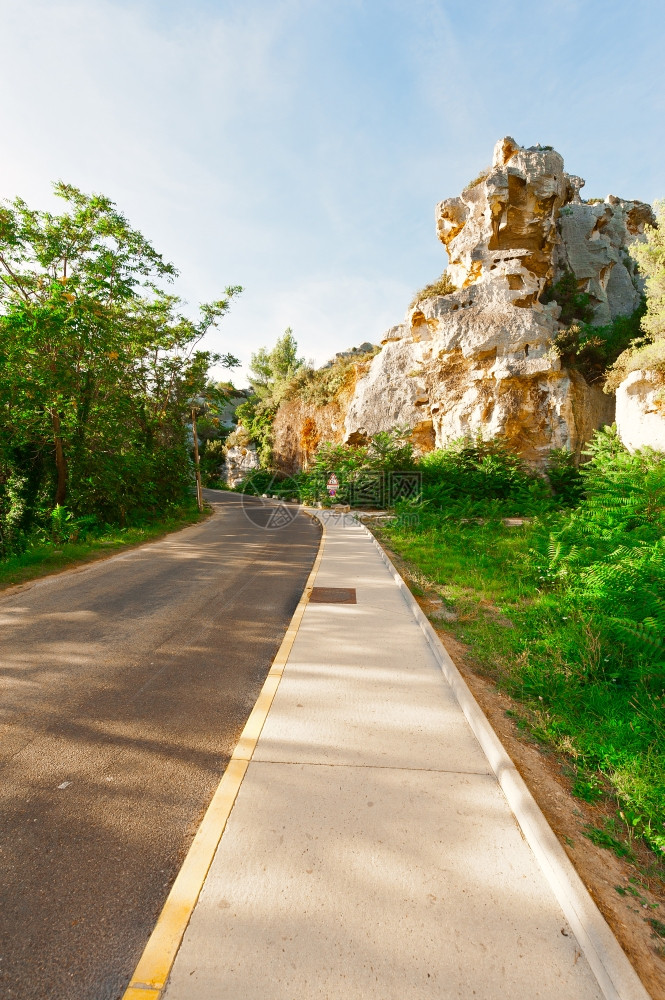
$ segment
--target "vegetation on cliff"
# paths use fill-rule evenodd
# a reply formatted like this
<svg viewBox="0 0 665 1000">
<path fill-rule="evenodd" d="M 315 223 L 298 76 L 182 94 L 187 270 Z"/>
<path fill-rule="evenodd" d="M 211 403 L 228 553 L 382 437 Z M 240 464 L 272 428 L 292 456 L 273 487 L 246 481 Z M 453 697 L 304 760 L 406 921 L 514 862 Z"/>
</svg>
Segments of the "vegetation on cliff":
<svg viewBox="0 0 665 1000">
<path fill-rule="evenodd" d="M 589 383 L 600 382 L 607 386 L 614 385 L 613 369 L 619 357 L 641 339 L 641 322 L 646 310 L 646 304 L 644 301 L 630 316 L 617 316 L 610 324 L 598 326 L 585 322 L 574 322 L 554 338 L 553 348 L 567 368 L 580 371 Z"/>
<path fill-rule="evenodd" d="M 555 301 L 560 307 L 559 321 L 565 324 L 569 324 L 575 320 L 585 323 L 589 323 L 593 317 L 593 312 L 590 295 L 585 292 L 580 292 L 577 279 L 571 270 L 567 270 L 558 281 L 546 287 L 539 298 L 544 305 Z"/>
<path fill-rule="evenodd" d="M 218 356 L 197 348 L 202 336 L 224 316 L 239 288 L 228 287 L 224 298 L 202 306 L 197 321 L 182 315 L 182 302 L 159 286 L 177 273 L 107 198 L 59 183 L 54 192 L 66 205 L 61 215 L 32 209 L 20 199 L 0 207 L 0 557 L 5 558 L 47 541 L 89 535 L 106 530 L 104 526 L 162 518 L 190 504 L 192 476 L 186 421 L 191 396 L 212 394 L 207 371 L 214 360 L 230 368 L 238 362 L 232 355 Z"/>
<path fill-rule="evenodd" d="M 252 355 L 250 366 L 252 393 L 246 403 L 241 404 L 236 411 L 239 427 L 229 439 L 229 445 L 255 443 L 261 464 L 265 469 L 272 464 L 273 424 L 280 403 L 296 399 L 318 407 L 325 406 L 353 388 L 358 377 L 365 372 L 378 348 L 356 349 L 338 354 L 329 364 L 317 369 L 298 356 L 298 348 L 292 329 L 288 328 L 270 351 L 264 348 Z"/>
<path fill-rule="evenodd" d="M 445 296 L 454 293 L 457 289 L 445 270 L 438 279 L 431 283 L 425 286 L 416 293 L 410 304 L 411 309 L 420 302 L 426 299 L 438 296 Z"/>
<path fill-rule="evenodd" d="M 579 290 L 577 279 L 572 271 L 566 270 L 558 281 L 546 287 L 540 298 L 543 305 L 555 301 L 560 308 L 559 321 L 566 326 L 553 338 L 553 350 L 561 359 L 565 367 L 579 371 L 589 383 L 606 381 L 609 369 L 613 366 L 621 354 L 641 337 L 641 321 L 646 309 L 644 300 L 629 316 L 617 316 L 611 323 L 601 326 L 592 324 L 594 310 L 588 293 Z"/>
<path fill-rule="evenodd" d="M 641 321 L 642 338 L 635 340 L 618 358 L 612 368 L 607 383 L 607 390 L 612 392 L 633 371 L 640 369 L 658 372 L 665 382 L 665 201 L 656 202 L 657 225 L 645 227 L 646 242 L 631 244 L 630 253 L 646 279 L 646 309 Z"/>
<path fill-rule="evenodd" d="M 367 350 L 357 349 L 339 354 L 327 365 L 318 369 L 305 365 L 297 371 L 285 389 L 285 399 L 299 398 L 304 402 L 320 406 L 324 406 L 339 398 L 342 394 L 351 390 L 358 378 L 365 373 L 372 359 L 379 349 L 373 348 Z"/>
</svg>

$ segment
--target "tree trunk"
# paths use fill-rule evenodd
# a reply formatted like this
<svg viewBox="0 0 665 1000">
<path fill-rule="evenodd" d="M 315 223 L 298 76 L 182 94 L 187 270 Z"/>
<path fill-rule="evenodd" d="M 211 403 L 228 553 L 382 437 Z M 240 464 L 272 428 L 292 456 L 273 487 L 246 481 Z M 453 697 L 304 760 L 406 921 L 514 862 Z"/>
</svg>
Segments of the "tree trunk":
<svg viewBox="0 0 665 1000">
<path fill-rule="evenodd" d="M 57 485 L 55 499 L 56 505 L 64 505 L 66 497 L 67 477 L 67 466 L 62 442 L 60 417 L 55 409 L 50 409 L 53 430 L 55 447 L 55 454 L 57 474 Z"/>
<path fill-rule="evenodd" d="M 198 443 L 197 435 L 196 412 L 192 407 L 192 420 L 193 438 L 195 462 L 196 485 L 197 503 L 199 511 L 203 511 L 203 504 L 202 489 Z"/>
</svg>

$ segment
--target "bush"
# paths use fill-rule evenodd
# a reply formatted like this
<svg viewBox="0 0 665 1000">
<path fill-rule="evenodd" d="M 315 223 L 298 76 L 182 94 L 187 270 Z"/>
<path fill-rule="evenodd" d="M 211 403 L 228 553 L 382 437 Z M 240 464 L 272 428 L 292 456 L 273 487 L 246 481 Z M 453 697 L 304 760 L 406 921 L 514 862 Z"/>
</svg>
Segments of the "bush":
<svg viewBox="0 0 665 1000">
<path fill-rule="evenodd" d="M 485 181 L 488 176 L 490 172 L 490 168 L 484 168 L 476 177 L 467 184 L 463 190 L 466 191 L 472 189 Z"/>
<path fill-rule="evenodd" d="M 279 472 L 264 470 L 251 474 L 235 488 L 241 492 L 250 492 L 256 495 L 268 494 L 286 498 L 297 496 L 304 503 L 320 502 L 328 505 L 333 502 L 328 494 L 327 483 L 332 473 L 336 475 L 339 486 L 334 502 L 349 503 L 359 506 L 374 505 L 368 497 L 376 494 L 376 503 L 383 505 L 384 498 L 382 488 L 377 489 L 377 473 L 411 470 L 416 466 L 408 428 L 398 427 L 390 431 L 377 433 L 367 445 L 349 445 L 326 442 L 320 446 L 308 470 L 289 476 Z"/>
<path fill-rule="evenodd" d="M 440 278 L 426 286 L 416 293 L 410 304 L 411 309 L 420 302 L 430 298 L 449 295 L 458 290 L 452 282 L 447 272 L 444 271 Z"/>
<path fill-rule="evenodd" d="M 566 366 L 580 371 L 589 383 L 604 380 L 607 376 L 608 371 L 622 354 L 641 336 L 640 325 L 646 306 L 644 300 L 630 316 L 619 316 L 611 323 L 604 326 L 595 326 L 588 323 L 574 323 L 554 338 L 554 349 Z M 614 386 L 615 380 L 610 382 Z"/>
<path fill-rule="evenodd" d="M 665 471 L 665 455 L 647 450 L 630 453 L 622 445 L 615 427 L 596 433 L 587 452 L 591 460 L 581 468 L 585 496 L 574 510 L 542 525 L 534 551 L 546 552 L 544 579 L 560 590 L 577 614 L 595 622 L 601 635 L 614 649 L 622 664 L 620 676 L 632 683 L 657 676 L 659 694 L 665 681 Z"/>
<path fill-rule="evenodd" d="M 550 491 L 544 479 L 528 468 L 520 457 L 509 449 L 501 439 L 483 440 L 459 439 L 444 449 L 437 450 L 423 456 L 418 465 L 423 477 L 423 497 L 433 509 L 447 512 L 452 516 L 466 515 L 493 516 L 530 515 L 549 508 L 552 504 Z"/>
<path fill-rule="evenodd" d="M 211 440 L 207 442 L 200 456 L 200 465 L 202 484 L 204 487 L 215 488 L 220 488 L 220 470 L 225 458 L 225 445 L 222 438 L 215 440 Z"/>
<path fill-rule="evenodd" d="M 571 270 L 567 270 L 558 281 L 545 289 L 541 295 L 540 301 L 545 304 L 554 301 L 561 307 L 559 321 L 565 324 L 569 324 L 576 320 L 586 324 L 590 323 L 593 317 L 593 309 L 590 303 L 590 297 L 587 293 L 579 291 L 577 279 Z"/>
<path fill-rule="evenodd" d="M 575 456 L 567 449 L 551 449 L 546 468 L 547 478 L 559 503 L 565 506 L 575 506 L 581 499 L 584 487 L 584 481 L 575 461 Z"/>
<path fill-rule="evenodd" d="M 236 416 L 239 422 L 238 429 L 229 438 L 229 444 L 255 442 L 261 465 L 268 467 L 271 461 L 273 424 L 277 407 L 268 399 L 262 400 L 255 396 L 238 406 L 236 410 Z"/>
<path fill-rule="evenodd" d="M 26 541 L 26 533 L 24 529 L 24 522 L 26 506 L 26 488 L 27 478 L 13 471 L 6 470 L 4 481 L 0 480 L 0 558 L 7 558 L 12 555 L 20 554 L 25 549 Z"/>
<path fill-rule="evenodd" d="M 328 365 L 320 369 L 304 366 L 297 370 L 283 387 L 282 398 L 287 400 L 300 399 L 304 402 L 324 406 L 334 401 L 344 392 L 352 389 L 359 377 L 366 371 L 379 348 L 374 348 L 370 351 L 354 353 L 337 357 Z"/>
</svg>

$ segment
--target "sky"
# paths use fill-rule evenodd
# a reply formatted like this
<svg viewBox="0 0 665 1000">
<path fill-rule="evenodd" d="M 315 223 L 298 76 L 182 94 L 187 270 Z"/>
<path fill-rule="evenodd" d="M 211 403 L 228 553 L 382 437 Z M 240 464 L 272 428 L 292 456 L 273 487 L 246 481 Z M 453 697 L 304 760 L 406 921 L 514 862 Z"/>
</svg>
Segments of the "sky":
<svg viewBox="0 0 665 1000">
<path fill-rule="evenodd" d="M 245 289 L 204 347 L 237 355 L 244 365 L 233 378 L 242 387 L 252 351 L 270 346 L 290 325 L 303 355 L 320 365 L 337 352 L 368 340 L 378 344 L 385 329 L 401 321 L 413 293 L 442 273 L 447 258 L 433 228 L 435 203 L 456 194 L 490 162 L 495 141 L 510 134 L 522 145 L 553 145 L 564 157 L 566 169 L 587 179 L 583 197 L 613 195 L 650 201 L 665 196 L 665 5 L 659 0 L 466 0 L 188 0 L 0 0 L 0 136 L 0 198 L 22 197 L 35 208 L 54 208 L 50 185 L 58 179 L 109 196 L 180 273 L 175 286 L 193 316 L 198 303 L 219 298 L 228 284 Z"/>
</svg>

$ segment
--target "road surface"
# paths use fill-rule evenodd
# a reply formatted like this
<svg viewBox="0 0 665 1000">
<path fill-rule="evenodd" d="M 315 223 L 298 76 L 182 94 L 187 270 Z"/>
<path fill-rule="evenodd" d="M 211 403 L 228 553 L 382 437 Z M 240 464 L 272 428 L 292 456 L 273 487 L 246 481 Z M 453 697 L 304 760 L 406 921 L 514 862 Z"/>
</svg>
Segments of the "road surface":
<svg viewBox="0 0 665 1000">
<path fill-rule="evenodd" d="M 302 592 L 319 544 L 319 528 L 304 513 L 277 530 L 273 509 L 254 503 L 250 520 L 237 495 L 209 491 L 215 516 L 157 542 L 82 569 L 33 583 L 0 598 L 0 997 L 4 1000 L 114 1000 L 122 994 L 258 693 Z"/>
</svg>

